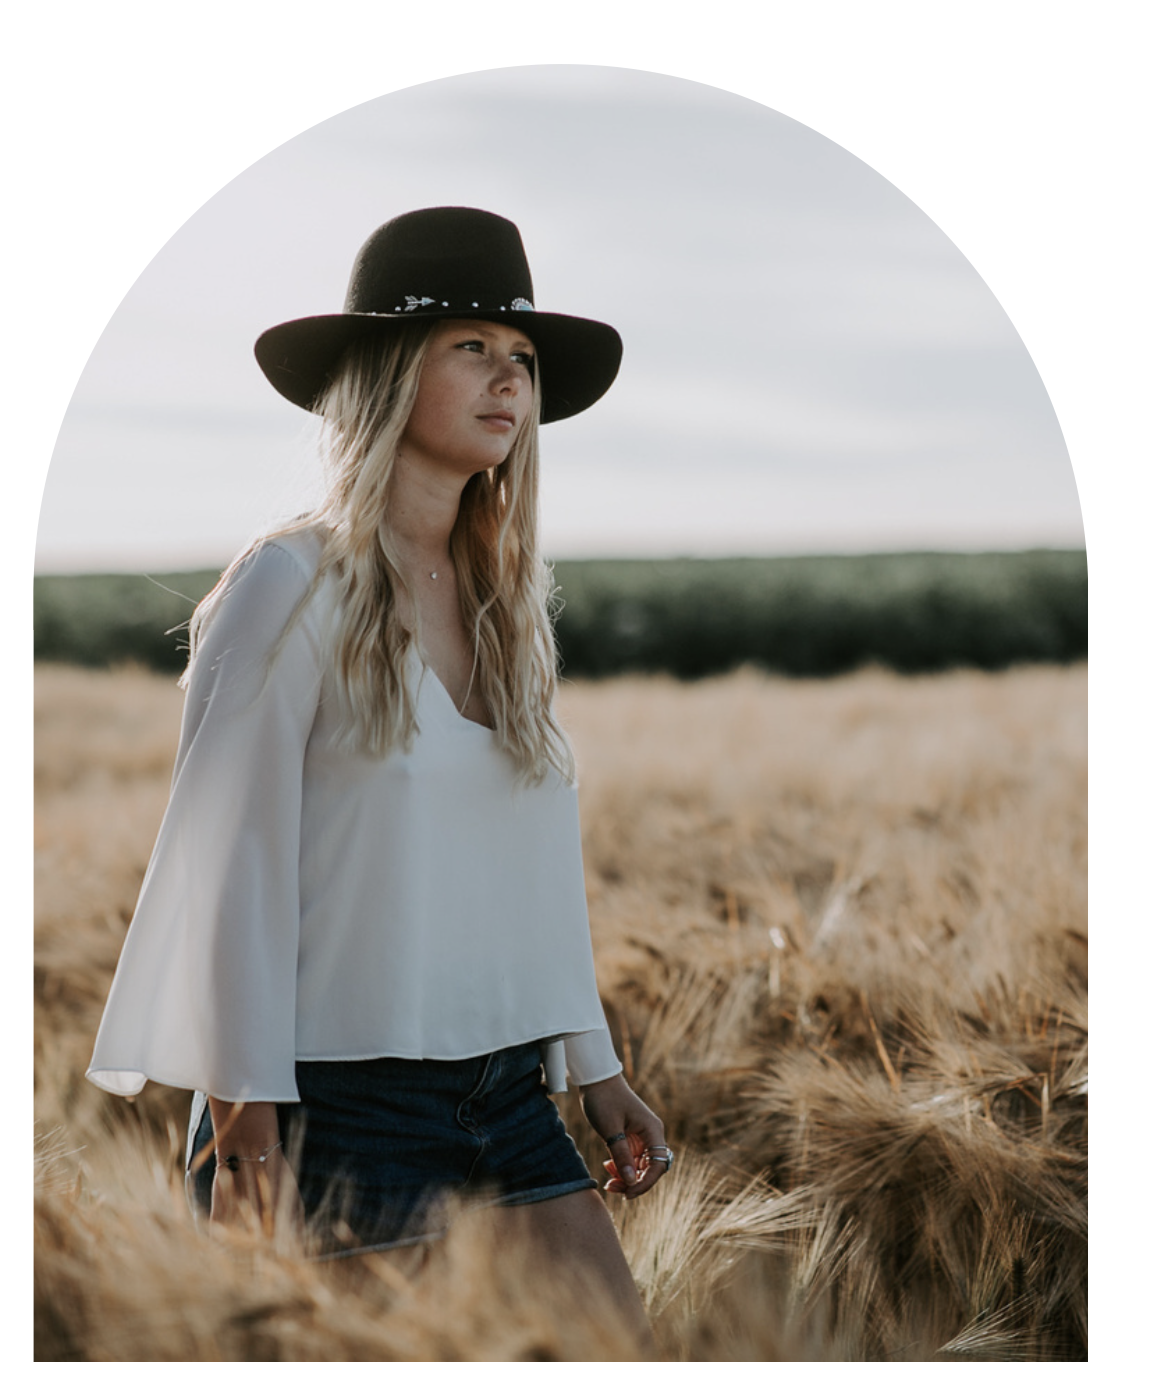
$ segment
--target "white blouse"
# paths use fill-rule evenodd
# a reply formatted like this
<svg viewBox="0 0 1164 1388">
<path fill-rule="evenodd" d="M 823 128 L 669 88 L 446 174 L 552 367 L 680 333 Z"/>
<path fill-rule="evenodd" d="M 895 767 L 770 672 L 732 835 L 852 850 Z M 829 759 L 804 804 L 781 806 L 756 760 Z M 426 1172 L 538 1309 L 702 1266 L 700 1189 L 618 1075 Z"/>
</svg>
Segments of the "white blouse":
<svg viewBox="0 0 1164 1388">
<path fill-rule="evenodd" d="M 379 758 L 337 749 L 340 697 L 327 653 L 338 584 L 325 578 L 278 645 L 315 572 L 320 540 L 305 531 L 266 542 L 245 561 L 204 632 L 191 673 L 170 799 L 104 1013 L 87 1077 L 115 1094 L 136 1094 L 147 1078 L 229 1100 L 297 1101 L 294 1061 L 379 1058 L 461 1059 L 534 1040 L 541 1042 L 549 1088 L 595 1082 L 620 1071 L 596 987 L 583 878 L 576 788 L 551 773 L 540 786 L 520 787 L 514 761 L 488 729 L 462 717 L 435 674 L 413 656 L 418 729 L 412 748 Z"/>
</svg>

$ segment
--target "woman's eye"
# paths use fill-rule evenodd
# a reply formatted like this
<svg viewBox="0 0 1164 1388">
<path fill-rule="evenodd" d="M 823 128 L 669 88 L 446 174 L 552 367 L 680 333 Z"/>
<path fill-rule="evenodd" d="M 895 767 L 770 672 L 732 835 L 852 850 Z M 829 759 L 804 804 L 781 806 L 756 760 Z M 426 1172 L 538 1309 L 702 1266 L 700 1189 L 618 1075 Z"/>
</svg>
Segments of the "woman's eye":
<svg viewBox="0 0 1164 1388">
<path fill-rule="evenodd" d="M 488 350 L 485 341 L 478 339 L 474 339 L 456 343 L 458 350 L 465 350 L 481 354 L 485 354 Z M 533 352 L 516 351 L 510 354 L 510 359 L 532 370 L 534 358 Z"/>
</svg>

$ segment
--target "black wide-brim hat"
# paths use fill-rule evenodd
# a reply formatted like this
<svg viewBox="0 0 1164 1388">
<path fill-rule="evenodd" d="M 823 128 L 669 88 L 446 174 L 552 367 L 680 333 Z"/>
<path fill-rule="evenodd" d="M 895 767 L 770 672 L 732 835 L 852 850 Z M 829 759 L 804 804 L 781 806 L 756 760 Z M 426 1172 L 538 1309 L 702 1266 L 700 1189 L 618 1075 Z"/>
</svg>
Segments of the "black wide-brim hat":
<svg viewBox="0 0 1164 1388">
<path fill-rule="evenodd" d="M 530 339 L 535 349 L 535 367 L 542 390 L 541 422 L 548 423 L 580 413 L 596 402 L 611 386 L 621 363 L 622 341 L 613 327 L 594 320 L 536 310 L 532 282 L 519 230 L 507 219 L 475 208 L 427 208 L 404 214 L 384 224 L 369 237 L 356 257 L 342 313 L 300 318 L 270 328 L 259 337 L 254 348 L 259 365 L 277 391 L 300 407 L 311 410 L 349 345 L 390 333 L 397 324 L 438 319 L 469 319 L 511 324 Z"/>
</svg>

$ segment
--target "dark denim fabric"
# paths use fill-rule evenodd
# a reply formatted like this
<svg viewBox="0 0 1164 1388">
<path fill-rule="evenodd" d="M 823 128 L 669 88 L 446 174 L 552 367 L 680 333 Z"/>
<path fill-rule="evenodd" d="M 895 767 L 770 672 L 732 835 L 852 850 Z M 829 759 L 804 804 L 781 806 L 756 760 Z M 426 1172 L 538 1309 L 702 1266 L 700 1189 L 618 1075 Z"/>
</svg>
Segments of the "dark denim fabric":
<svg viewBox="0 0 1164 1388">
<path fill-rule="evenodd" d="M 532 1203 L 596 1186 L 543 1083 L 540 1046 L 535 1042 L 464 1060 L 438 1061 L 383 1058 L 364 1061 L 304 1061 L 295 1066 L 301 1103 L 279 1106 L 280 1133 L 297 1175 L 307 1214 L 324 1251 L 352 1251 L 438 1235 L 442 1228 L 441 1202 L 449 1195 L 478 1197 L 503 1205 Z M 212 1158 L 187 1177 L 192 1202 L 201 1212 L 208 1212 L 215 1166 Z M 192 1126 L 187 1162 L 214 1137 L 208 1106 Z"/>
</svg>

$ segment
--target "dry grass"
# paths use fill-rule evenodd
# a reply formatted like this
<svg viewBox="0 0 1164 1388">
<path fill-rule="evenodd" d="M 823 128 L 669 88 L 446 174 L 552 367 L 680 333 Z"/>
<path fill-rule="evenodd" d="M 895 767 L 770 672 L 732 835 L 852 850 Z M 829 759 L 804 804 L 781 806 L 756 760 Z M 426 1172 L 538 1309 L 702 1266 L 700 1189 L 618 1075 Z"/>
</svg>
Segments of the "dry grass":
<svg viewBox="0 0 1164 1388">
<path fill-rule="evenodd" d="M 1029 1360 L 1085 1357 L 1086 983 L 1085 669 L 1073 668 L 907 680 L 874 673 L 823 684 L 748 676 L 684 686 L 659 679 L 570 688 L 563 703 L 582 760 L 585 851 L 600 985 L 635 1084 L 664 1114 L 681 1159 L 650 1200 L 613 1210 L 665 1357 L 676 1360 Z M 37 679 L 37 1355 L 44 1360 L 631 1360 L 603 1297 L 532 1269 L 525 1250 L 498 1246 L 470 1219 L 428 1259 L 311 1264 L 253 1238 L 207 1240 L 187 1220 L 179 1169 L 185 1097 L 153 1086 L 133 1105 L 100 1093 L 80 1077 L 166 794 L 181 696 L 168 681 L 129 670 L 108 675 L 45 667 Z M 569 1102 L 567 1120 L 594 1169 L 602 1155 Z"/>
</svg>

